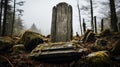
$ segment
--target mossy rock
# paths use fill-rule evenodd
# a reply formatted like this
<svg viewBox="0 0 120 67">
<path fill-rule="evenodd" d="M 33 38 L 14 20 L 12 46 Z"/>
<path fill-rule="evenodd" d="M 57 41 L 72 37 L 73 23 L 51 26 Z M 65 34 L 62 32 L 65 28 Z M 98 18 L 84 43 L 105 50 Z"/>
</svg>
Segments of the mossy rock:
<svg viewBox="0 0 120 67">
<path fill-rule="evenodd" d="M 44 50 L 49 49 L 56 48 L 54 46 L 58 47 L 57 46 L 59 47 L 63 45 L 65 43 L 63 42 L 58 42 L 56 43 L 51 43 L 41 44 L 37 45 L 37 47 L 30 52 L 29 57 L 30 59 L 35 60 L 37 59 L 35 58 L 40 58 L 38 57 L 42 54 L 42 50 L 46 49 Z M 49 54 L 49 51 L 48 52 Z"/>
<path fill-rule="evenodd" d="M 65 60 L 69 60 L 69 61 L 74 59 L 80 55 L 81 54 L 77 55 L 79 53 L 86 54 L 87 50 L 88 49 L 81 49 L 81 50 L 77 48 L 82 48 L 79 44 L 68 42 L 57 42 L 55 43 L 50 43 L 44 44 L 40 44 L 34 49 L 33 49 L 29 55 L 29 58 L 33 60 L 46 61 L 44 60 L 48 61 L 46 60 L 53 61 L 59 60 L 57 61 Z M 64 59 L 65 58 L 67 59 Z"/>
<path fill-rule="evenodd" d="M 10 50 L 14 44 L 14 42 L 11 37 L 0 37 L 0 53 L 5 53 L 5 52 Z"/>
<path fill-rule="evenodd" d="M 85 41 L 87 37 L 87 35 L 91 32 L 93 32 L 93 30 L 89 30 L 89 28 L 85 33 L 81 39 L 83 41 Z"/>
<path fill-rule="evenodd" d="M 111 52 L 112 52 L 113 55 L 120 55 L 120 39 L 116 41 L 113 48 Z"/>
<path fill-rule="evenodd" d="M 87 30 L 84 35 L 81 39 L 81 41 L 88 42 L 94 42 L 96 40 L 95 35 L 95 33 L 91 30 Z"/>
<path fill-rule="evenodd" d="M 14 39 L 15 44 L 18 44 L 19 40 L 20 42 L 20 37 L 12 37 L 13 41 Z"/>
<path fill-rule="evenodd" d="M 41 51 L 44 49 L 49 49 L 57 47 L 60 47 L 66 43 L 64 42 L 59 42 L 55 43 L 51 43 L 41 44 L 37 45 L 37 47 L 31 51 L 32 52 L 28 55 L 38 57 L 40 54 L 41 56 Z"/>
<path fill-rule="evenodd" d="M 97 39 L 95 42 L 94 47 L 93 45 L 92 50 L 100 51 L 101 50 L 106 50 L 107 48 L 107 41 L 103 39 Z"/>
<path fill-rule="evenodd" d="M 97 39 L 95 43 L 95 45 L 107 46 L 105 45 L 107 45 L 107 41 L 103 39 Z"/>
<path fill-rule="evenodd" d="M 94 42 L 96 40 L 95 35 L 95 33 L 91 32 L 87 35 L 85 42 Z"/>
<path fill-rule="evenodd" d="M 86 60 L 81 58 L 82 59 L 80 59 L 76 62 L 74 67 L 88 67 L 87 64 Z"/>
<path fill-rule="evenodd" d="M 12 54 L 17 54 L 24 53 L 25 52 L 25 48 L 23 44 L 17 44 L 19 45 L 14 45 L 12 49 Z"/>
<path fill-rule="evenodd" d="M 21 38 L 19 42 L 20 43 L 24 44 L 25 47 L 27 51 L 30 51 L 34 49 L 38 44 L 43 43 L 45 38 L 43 38 L 45 37 L 40 34 L 30 31 L 25 31 L 25 32 Z"/>
<path fill-rule="evenodd" d="M 45 44 L 40 44 L 38 45 L 37 46 L 37 47 L 31 51 L 29 55 L 31 59 L 31 55 L 32 57 L 39 57 L 39 54 L 40 56 L 43 48 L 44 50 L 44 46 L 43 45 Z M 32 58 L 32 60 L 33 59 L 35 58 Z"/>
<path fill-rule="evenodd" d="M 109 67 L 110 65 L 110 60 L 109 56 L 106 51 L 97 51 L 99 52 L 94 52 L 90 54 L 86 57 L 86 61 L 88 62 L 89 66 L 90 67 Z"/>
<path fill-rule="evenodd" d="M 99 35 L 103 37 L 106 36 L 110 36 L 112 33 L 110 29 L 105 29 L 107 30 L 102 31 Z"/>
<path fill-rule="evenodd" d="M 105 47 L 98 45 L 94 45 L 96 46 L 92 46 L 91 49 L 93 51 L 97 51 L 106 50 L 106 47 Z"/>
<path fill-rule="evenodd" d="M 75 63 L 75 67 L 110 67 L 110 60 L 109 56 L 106 51 L 97 51 L 99 52 L 94 52 L 89 54 L 85 57 L 80 59 Z"/>
</svg>

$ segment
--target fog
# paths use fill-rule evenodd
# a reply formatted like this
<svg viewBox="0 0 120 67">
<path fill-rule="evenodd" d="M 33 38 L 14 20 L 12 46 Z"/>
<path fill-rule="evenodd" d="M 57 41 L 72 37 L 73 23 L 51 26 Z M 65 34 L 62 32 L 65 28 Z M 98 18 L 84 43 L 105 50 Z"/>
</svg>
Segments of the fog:
<svg viewBox="0 0 120 67">
<path fill-rule="evenodd" d="M 73 9 L 73 31 L 74 35 L 76 31 L 77 32 L 80 34 L 80 30 L 79 25 L 80 27 L 78 16 L 77 4 L 76 0 L 26 0 L 26 1 L 23 7 L 21 7 L 24 11 L 22 19 L 23 19 L 23 23 L 26 27 L 28 30 L 34 22 L 35 24 L 37 27 L 37 28 L 41 30 L 41 33 L 45 35 L 50 34 L 51 25 L 52 17 L 52 10 L 53 6 L 54 6 L 59 3 L 61 2 L 65 2 L 71 5 Z M 80 0 L 79 5 L 80 3 L 80 8 L 81 6 L 82 5 L 87 5 L 89 4 L 84 1 L 85 0 Z M 87 24 L 87 28 L 90 28 L 90 22 L 86 22 Z M 89 17 L 84 15 L 84 14 L 80 14 L 82 15 L 82 18 L 86 18 Z M 98 10 L 99 12 L 99 9 L 95 10 L 97 11 Z M 95 13 L 96 15 L 98 14 L 96 13 Z M 82 11 L 81 13 L 83 13 Z"/>
</svg>

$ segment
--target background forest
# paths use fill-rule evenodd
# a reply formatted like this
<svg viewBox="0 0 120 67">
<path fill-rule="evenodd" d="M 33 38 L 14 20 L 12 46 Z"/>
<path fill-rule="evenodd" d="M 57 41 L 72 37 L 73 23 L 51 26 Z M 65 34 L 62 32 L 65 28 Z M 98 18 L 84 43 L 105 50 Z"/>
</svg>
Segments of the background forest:
<svg viewBox="0 0 120 67">
<path fill-rule="evenodd" d="M 73 18 L 77 17 L 78 18 L 78 22 L 73 22 L 75 24 L 72 32 L 72 21 L 73 20 L 69 19 L 66 20 L 70 20 L 71 24 L 67 25 L 68 23 L 67 24 L 68 21 L 65 22 L 67 27 L 65 31 L 64 28 L 57 29 L 58 34 L 58 35 L 54 35 L 54 31 L 56 33 L 56 29 L 51 30 L 52 34 L 48 33 L 48 29 L 50 25 L 43 22 L 43 26 L 41 22 L 41 27 L 44 27 L 42 28 L 38 28 L 39 25 L 38 25 L 34 23 L 30 25 L 31 22 L 26 25 L 25 24 L 23 16 L 24 16 L 24 9 L 19 8 L 25 5 L 27 1 L 21 0 L 19 2 L 16 0 L 0 0 L 0 67 L 120 67 L 120 0 L 84 0 L 84 4 L 81 5 L 80 2 L 82 0 L 75 0 L 75 3 L 77 10 L 75 11 L 73 7 L 73 16 L 72 14 L 72 10 L 71 6 L 66 3 L 62 2 L 61 1 L 58 5 L 62 6 L 63 10 L 63 14 L 62 12 L 62 8 L 60 14 L 57 15 L 61 15 L 66 18 L 64 15 L 68 15 L 66 16 L 70 18 L 74 17 Z M 53 16 L 52 18 L 54 23 L 54 20 L 56 20 L 57 12 L 54 12 L 54 10 L 59 9 L 57 5 L 55 9 L 55 6 L 53 9 Z M 49 23 L 52 25 L 56 28 L 57 26 L 56 21 L 55 24 L 53 23 Z M 64 32 L 68 32 L 66 36 L 62 35 L 60 35 Z M 78 25 L 79 31 L 78 31 L 74 28 Z M 66 13 L 65 9 L 67 8 L 68 14 L 64 14 Z M 39 17 L 46 20 L 47 20 L 46 17 Z M 42 34 L 46 29 L 47 33 Z M 61 40 L 66 39 L 66 42 Z M 75 17 L 75 12 L 78 15 L 76 16 Z M 27 26 L 31 26 L 28 29 Z M 61 21 L 61 16 L 59 17 Z M 70 12 L 71 15 L 69 15 Z M 65 25 L 62 26 L 65 27 Z M 67 31 L 70 30 L 70 32 Z M 70 34 L 70 36 L 67 35 Z M 44 8 L 39 8 L 42 9 Z M 60 25 L 59 23 L 58 26 Z"/>
</svg>

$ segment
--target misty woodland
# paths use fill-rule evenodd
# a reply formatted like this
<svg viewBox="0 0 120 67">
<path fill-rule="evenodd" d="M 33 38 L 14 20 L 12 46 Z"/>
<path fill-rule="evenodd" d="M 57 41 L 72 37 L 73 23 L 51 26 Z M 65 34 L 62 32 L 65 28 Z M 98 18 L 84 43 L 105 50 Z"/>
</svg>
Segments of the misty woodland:
<svg viewBox="0 0 120 67">
<path fill-rule="evenodd" d="M 34 23 L 28 30 L 25 26 L 22 18 L 24 10 L 25 9 L 18 8 L 17 6 L 21 7 L 24 6 L 25 2 L 28 1 L 20 0 L 18 3 L 17 0 L 0 0 L 0 67 L 120 67 L 120 0 L 110 0 L 98 2 L 94 0 L 84 0 L 86 1 L 86 5 L 85 5 L 81 7 L 79 3 L 80 3 L 81 0 L 76 0 L 77 9 L 76 13 L 78 13 L 78 15 L 79 21 L 75 23 L 79 23 L 80 32 L 74 32 L 76 33 L 74 36 L 73 25 L 73 9 L 74 9 L 72 5 L 66 2 L 61 2 L 57 4 L 52 7 L 51 26 L 51 33 L 48 35 L 42 34 L 42 33 L 41 29 L 38 29 Z M 96 17 L 94 13 L 95 13 L 94 9 L 100 7 L 95 7 L 96 3 L 96 2 L 106 7 L 105 9 L 101 9 L 101 14 L 105 15 L 103 16 L 105 17 L 99 18 L 97 14 Z M 83 14 L 85 15 L 89 15 L 90 20 L 87 19 L 89 18 L 83 18 L 81 12 L 88 12 L 88 14 Z M 37 8 L 40 9 L 44 9 L 42 8 Z M 89 5 L 87 5 L 88 2 Z M 87 24 L 90 23 L 90 25 Z"/>
</svg>

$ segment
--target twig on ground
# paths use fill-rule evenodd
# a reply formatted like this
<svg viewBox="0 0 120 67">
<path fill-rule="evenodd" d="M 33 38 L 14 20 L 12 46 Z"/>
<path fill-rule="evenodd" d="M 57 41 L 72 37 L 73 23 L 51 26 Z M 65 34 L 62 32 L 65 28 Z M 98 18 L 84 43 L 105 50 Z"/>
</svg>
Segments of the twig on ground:
<svg viewBox="0 0 120 67">
<path fill-rule="evenodd" d="M 14 66 L 7 57 L 3 56 L 0 55 L 0 57 L 1 57 L 8 61 L 9 64 L 13 67 L 14 67 Z"/>
</svg>

